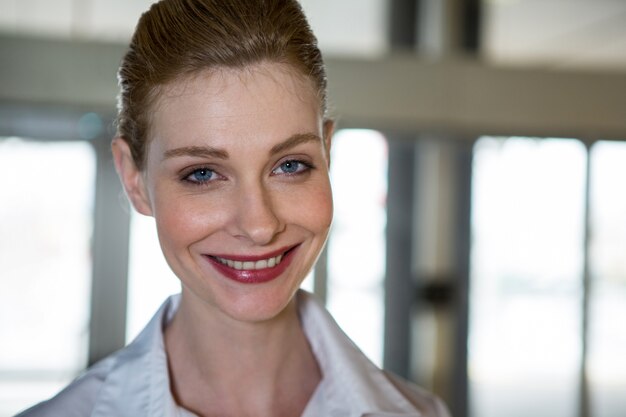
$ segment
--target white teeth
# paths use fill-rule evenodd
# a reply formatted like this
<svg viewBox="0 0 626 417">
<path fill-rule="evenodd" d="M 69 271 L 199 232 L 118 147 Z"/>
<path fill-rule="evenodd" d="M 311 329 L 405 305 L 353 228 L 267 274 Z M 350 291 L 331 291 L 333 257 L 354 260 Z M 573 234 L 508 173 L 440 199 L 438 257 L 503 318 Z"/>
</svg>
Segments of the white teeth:
<svg viewBox="0 0 626 417">
<path fill-rule="evenodd" d="M 228 259 L 217 257 L 214 258 L 221 263 L 235 269 L 240 270 L 258 270 L 262 269 L 271 268 L 278 265 L 282 260 L 283 256 L 282 254 L 275 257 L 257 261 L 256 262 L 252 261 L 235 261 Z"/>
</svg>

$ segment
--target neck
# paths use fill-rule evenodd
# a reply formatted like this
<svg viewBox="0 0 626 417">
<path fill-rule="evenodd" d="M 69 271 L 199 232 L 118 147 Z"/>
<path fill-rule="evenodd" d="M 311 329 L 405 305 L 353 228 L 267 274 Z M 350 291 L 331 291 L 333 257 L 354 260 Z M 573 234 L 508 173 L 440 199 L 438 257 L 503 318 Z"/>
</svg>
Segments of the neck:
<svg viewBox="0 0 626 417">
<path fill-rule="evenodd" d="M 165 331 L 165 341 L 172 381 L 171 386 L 174 396 L 180 405 L 206 417 L 214 415 L 227 416 L 232 415 L 243 416 L 247 415 L 300 416 L 322 375 L 300 324 L 295 299 L 277 316 L 264 322 L 242 323 L 214 312 L 202 311 L 192 308 L 183 292 L 180 308 Z"/>
</svg>

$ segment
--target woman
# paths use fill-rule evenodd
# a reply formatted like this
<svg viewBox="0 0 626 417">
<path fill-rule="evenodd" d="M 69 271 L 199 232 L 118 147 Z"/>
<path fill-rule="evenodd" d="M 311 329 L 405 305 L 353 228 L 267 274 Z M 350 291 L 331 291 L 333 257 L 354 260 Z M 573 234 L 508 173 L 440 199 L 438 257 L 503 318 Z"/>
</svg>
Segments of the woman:
<svg viewBox="0 0 626 417">
<path fill-rule="evenodd" d="M 132 344 L 95 365 L 54 398 L 25 412 L 24 416 L 369 416 L 446 416 L 445 408 L 437 399 L 376 368 L 346 338 L 322 307 L 298 288 L 316 260 L 327 238 L 332 216 L 332 201 L 328 173 L 329 153 L 333 124 L 326 116 L 326 82 L 324 66 L 315 39 L 296 0 L 162 0 L 142 16 L 119 71 L 120 86 L 118 135 L 111 144 L 115 165 L 131 203 L 139 213 L 155 217 L 161 247 L 170 266 L 182 282 L 182 293 L 169 299 Z"/>
</svg>

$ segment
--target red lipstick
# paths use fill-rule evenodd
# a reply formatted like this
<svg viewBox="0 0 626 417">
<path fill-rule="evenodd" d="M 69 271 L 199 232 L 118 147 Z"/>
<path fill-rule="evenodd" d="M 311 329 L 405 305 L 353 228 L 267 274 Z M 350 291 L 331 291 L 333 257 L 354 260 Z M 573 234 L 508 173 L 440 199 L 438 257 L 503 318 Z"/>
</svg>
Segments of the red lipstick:
<svg viewBox="0 0 626 417">
<path fill-rule="evenodd" d="M 207 259 L 212 266 L 225 277 L 240 283 L 249 284 L 255 284 L 269 282 L 279 277 L 287 268 L 290 264 L 299 246 L 299 244 L 290 248 L 280 249 L 276 251 L 258 256 L 224 255 L 203 255 Z M 260 269 L 237 269 L 221 262 L 217 258 L 227 259 L 227 260 L 241 263 L 246 262 L 255 262 L 277 257 L 282 254 L 282 260 L 276 265 L 267 267 Z"/>
</svg>

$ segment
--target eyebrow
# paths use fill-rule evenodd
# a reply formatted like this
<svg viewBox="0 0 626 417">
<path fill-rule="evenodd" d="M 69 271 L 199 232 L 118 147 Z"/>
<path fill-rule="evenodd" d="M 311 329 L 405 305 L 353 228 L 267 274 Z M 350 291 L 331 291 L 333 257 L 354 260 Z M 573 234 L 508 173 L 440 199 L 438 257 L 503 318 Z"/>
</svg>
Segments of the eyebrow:
<svg viewBox="0 0 626 417">
<path fill-rule="evenodd" d="M 286 140 L 272 147 L 270 151 L 271 155 L 283 152 L 304 143 L 315 141 L 321 142 L 320 137 L 312 133 L 301 133 L 293 135 Z"/>
<path fill-rule="evenodd" d="M 211 157 L 219 159 L 229 159 L 229 154 L 224 150 L 208 146 L 186 146 L 167 150 L 164 154 L 163 159 L 167 159 L 186 156 L 195 157 Z M 301 133 L 297 134 L 294 134 L 284 141 L 273 146 L 269 152 L 272 155 L 283 152 L 304 143 L 315 141 L 321 141 L 320 137 L 312 133 Z"/>
<path fill-rule="evenodd" d="M 223 150 L 209 146 L 189 146 L 185 147 L 182 147 L 169 150 L 164 153 L 163 159 L 167 159 L 177 157 L 189 156 L 194 157 L 211 157 L 221 159 L 228 159 L 229 156 L 227 152 Z"/>
</svg>

